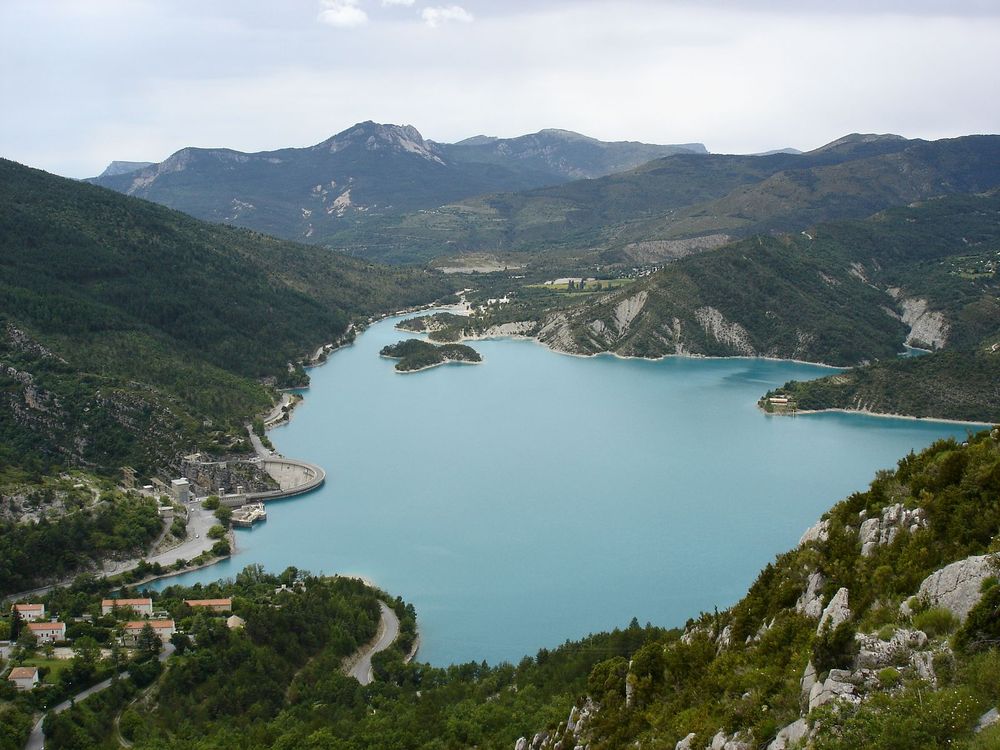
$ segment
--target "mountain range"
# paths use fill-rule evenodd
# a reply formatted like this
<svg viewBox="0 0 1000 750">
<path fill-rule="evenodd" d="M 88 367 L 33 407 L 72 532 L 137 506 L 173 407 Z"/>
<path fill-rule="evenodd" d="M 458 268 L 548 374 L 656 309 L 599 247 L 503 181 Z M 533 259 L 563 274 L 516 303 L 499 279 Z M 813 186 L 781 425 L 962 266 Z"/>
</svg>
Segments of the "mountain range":
<svg viewBox="0 0 1000 750">
<path fill-rule="evenodd" d="M 609 174 L 673 153 L 706 153 L 703 145 L 662 146 L 630 142 L 608 143 L 567 131 L 549 130 L 508 140 L 481 136 L 450 145 L 425 140 L 415 127 L 382 124 L 362 122 L 314 146 L 253 153 L 222 149 L 184 148 L 160 163 L 129 170 L 118 161 L 90 182 L 128 194 L 152 200 L 205 220 L 242 226 L 286 238 L 320 242 L 338 231 L 370 217 L 432 208 L 479 194 L 520 190 Z"/>
<path fill-rule="evenodd" d="M 555 258 L 578 266 L 659 264 L 696 250 L 718 246 L 733 239 L 759 233 L 804 230 L 816 222 L 848 218 L 862 218 L 889 207 L 946 194 L 987 190 L 1000 182 L 1000 136 L 973 136 L 930 142 L 889 135 L 852 134 L 811 152 L 749 156 L 710 154 L 677 154 L 657 159 L 626 172 L 525 191 L 478 196 L 433 209 L 396 216 L 375 217 L 328 238 L 327 244 L 354 254 L 396 262 L 422 262 L 439 255 L 486 251 L 526 253 L 534 264 Z"/>
</svg>

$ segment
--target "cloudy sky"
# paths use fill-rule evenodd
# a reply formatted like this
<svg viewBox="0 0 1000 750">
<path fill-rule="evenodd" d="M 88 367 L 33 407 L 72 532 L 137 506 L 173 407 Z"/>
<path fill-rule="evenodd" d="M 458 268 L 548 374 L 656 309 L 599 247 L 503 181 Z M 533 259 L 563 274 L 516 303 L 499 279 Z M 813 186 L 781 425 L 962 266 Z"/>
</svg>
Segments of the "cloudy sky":
<svg viewBox="0 0 1000 750">
<path fill-rule="evenodd" d="M 429 139 L 451 141 L 481 133 L 508 137 L 549 127 L 571 129 L 604 139 L 669 143 L 701 141 L 713 152 L 751 152 L 786 146 L 811 148 L 850 132 L 895 132 L 911 137 L 938 138 L 976 132 L 1000 132 L 1000 0 L 454 0 L 0 0 L 0 155 L 75 178 L 97 174 L 112 159 L 160 161 L 182 146 L 224 146 L 248 151 L 311 145 L 364 119 L 414 125 Z"/>
</svg>

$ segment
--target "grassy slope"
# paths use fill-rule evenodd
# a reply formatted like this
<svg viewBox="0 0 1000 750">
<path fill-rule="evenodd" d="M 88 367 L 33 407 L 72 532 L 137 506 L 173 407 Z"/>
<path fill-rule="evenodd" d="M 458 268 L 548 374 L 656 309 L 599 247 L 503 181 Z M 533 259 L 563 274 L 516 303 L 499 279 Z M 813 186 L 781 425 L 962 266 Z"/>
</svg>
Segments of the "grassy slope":
<svg viewBox="0 0 1000 750">
<path fill-rule="evenodd" d="M 247 231 L 209 225 L 159 206 L 4 161 L 0 165 L 0 360 L 6 367 L 0 374 L 0 448 L 6 461 L 36 469 L 51 461 L 110 468 L 128 461 L 143 469 L 168 460 L 184 445 L 212 446 L 218 427 L 229 428 L 270 403 L 270 397 L 259 379 L 287 380 L 287 364 L 343 334 L 351 318 L 433 299 L 448 291 L 448 281 L 437 275 L 375 266 L 312 247 L 292 244 Z"/>
</svg>

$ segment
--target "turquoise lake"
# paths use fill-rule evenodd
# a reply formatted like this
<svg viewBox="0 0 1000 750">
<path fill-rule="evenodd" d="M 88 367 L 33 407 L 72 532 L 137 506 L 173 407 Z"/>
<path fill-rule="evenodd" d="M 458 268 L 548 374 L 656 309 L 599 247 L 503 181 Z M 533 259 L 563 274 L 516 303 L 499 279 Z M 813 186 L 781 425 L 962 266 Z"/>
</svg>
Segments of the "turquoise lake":
<svg viewBox="0 0 1000 750">
<path fill-rule="evenodd" d="M 875 471 L 941 437 L 967 435 L 961 425 L 833 413 L 792 417 L 767 417 L 755 407 L 760 394 L 786 381 L 828 375 L 830 369 L 780 360 L 671 358 L 658 362 L 562 356 L 524 339 L 471 342 L 484 358 L 483 365 L 449 365 L 403 376 L 378 351 L 404 337 L 389 319 L 376 324 L 311 374 L 312 384 L 291 423 L 269 433 L 281 453 L 323 465 L 328 471 L 326 486 L 306 496 L 268 505 L 269 521 L 253 530 L 237 532 L 238 554 L 218 565 L 159 583 L 212 581 L 258 562 L 276 573 L 291 564 L 315 573 L 360 574 L 416 605 L 422 641 L 420 659 L 434 663 L 512 660 L 596 631 L 626 626 L 631 618 L 676 627 L 701 611 L 727 607 L 741 597 L 764 564 L 796 544 L 802 532 L 836 501 L 867 486 Z"/>
</svg>

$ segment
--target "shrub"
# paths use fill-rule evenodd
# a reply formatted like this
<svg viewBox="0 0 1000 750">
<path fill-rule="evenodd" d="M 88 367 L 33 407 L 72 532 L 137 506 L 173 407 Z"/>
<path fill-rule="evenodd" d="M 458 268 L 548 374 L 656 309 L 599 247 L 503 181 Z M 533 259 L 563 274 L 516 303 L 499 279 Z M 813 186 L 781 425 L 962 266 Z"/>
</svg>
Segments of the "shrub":
<svg viewBox="0 0 1000 750">
<path fill-rule="evenodd" d="M 892 667 L 887 667 L 878 671 L 878 679 L 881 685 L 886 688 L 892 688 L 899 684 L 900 678 L 901 676 L 899 671 Z"/>
<path fill-rule="evenodd" d="M 208 510 L 217 510 L 220 506 L 220 501 L 219 497 L 215 495 L 211 495 L 205 499 L 203 503 L 203 507 Z"/>
<path fill-rule="evenodd" d="M 947 609 L 942 607 L 932 607 L 914 615 L 912 619 L 914 627 L 925 632 L 930 637 L 936 637 L 946 635 L 954 631 L 957 626 L 958 622 L 954 615 Z"/>
<path fill-rule="evenodd" d="M 846 621 L 833 629 L 826 625 L 813 643 L 812 652 L 812 660 L 818 674 L 835 668 L 849 667 L 855 651 L 855 629 L 852 623 Z"/>
</svg>

